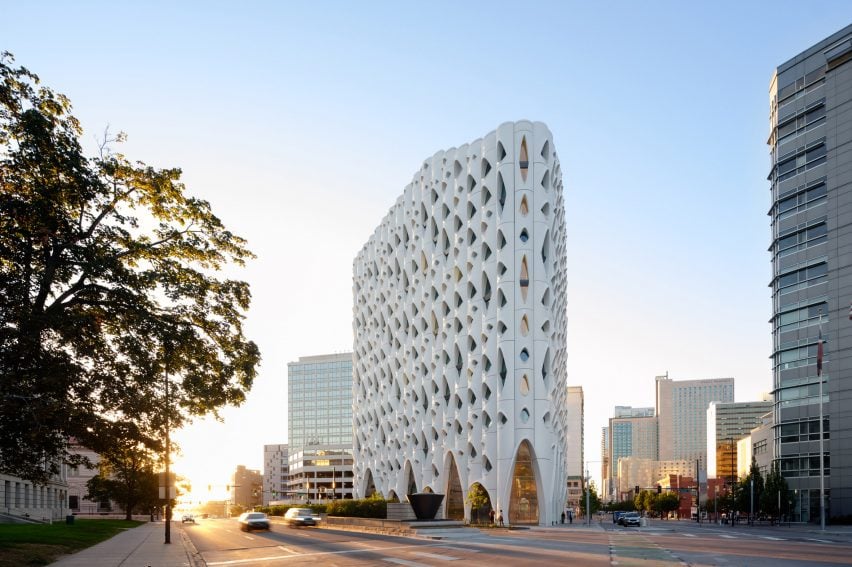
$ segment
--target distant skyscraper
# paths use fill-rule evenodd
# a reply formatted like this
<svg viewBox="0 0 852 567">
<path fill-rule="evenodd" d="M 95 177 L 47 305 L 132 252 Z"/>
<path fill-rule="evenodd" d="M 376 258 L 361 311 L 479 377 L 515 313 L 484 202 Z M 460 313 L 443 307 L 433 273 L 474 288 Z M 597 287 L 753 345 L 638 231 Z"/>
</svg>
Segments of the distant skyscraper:
<svg viewBox="0 0 852 567">
<path fill-rule="evenodd" d="M 633 457 L 643 459 L 656 460 L 658 455 L 657 418 L 652 411 L 650 416 L 643 410 L 648 408 L 637 408 L 637 412 L 627 411 L 628 408 L 621 407 L 621 415 L 632 413 L 641 414 L 635 417 L 614 417 L 609 419 L 608 431 L 609 435 L 609 476 L 612 489 L 616 491 L 619 485 L 618 476 L 618 463 L 620 458 Z M 609 494 L 606 496 L 618 499 L 618 494 Z"/>
<path fill-rule="evenodd" d="M 567 472 L 568 486 L 567 507 L 572 509 L 576 513 L 579 509 L 579 502 L 582 492 L 584 473 L 584 401 L 583 388 L 579 386 L 568 386 L 567 407 L 568 422 L 567 433 Z"/>
<path fill-rule="evenodd" d="M 600 489 L 601 497 L 609 498 L 613 491 L 610 480 L 611 476 L 610 470 L 610 451 L 609 426 L 602 427 L 601 436 L 601 477 L 602 485 Z"/>
<path fill-rule="evenodd" d="M 354 395 L 358 495 L 374 492 L 401 498 L 411 490 L 429 490 L 445 494 L 445 515 L 450 518 L 465 518 L 465 499 L 474 484 L 486 490 L 492 506 L 503 510 L 507 523 L 548 524 L 559 519 L 566 501 L 567 428 L 566 349 L 566 233 L 560 164 L 550 131 L 540 122 L 505 123 L 481 139 L 435 154 L 419 164 L 413 178 L 356 257 L 353 265 Z"/>
<path fill-rule="evenodd" d="M 737 442 L 741 439 L 750 435 L 751 431 L 762 423 L 762 416 L 771 411 L 773 405 L 771 401 L 733 402 L 726 403 L 713 401 L 709 404 L 706 411 L 707 431 L 706 449 L 707 453 L 707 468 L 708 478 L 719 478 L 733 480 L 738 470 Z M 747 468 L 750 463 L 742 463 Z"/>
<path fill-rule="evenodd" d="M 822 322 L 825 444 L 823 451 L 828 518 L 852 516 L 852 399 L 852 324 L 847 317 L 852 299 L 852 183 L 849 176 L 852 160 L 852 26 L 848 26 L 778 66 L 769 84 L 770 107 L 771 205 L 772 304 L 773 362 L 775 414 L 775 444 L 781 470 L 795 495 L 794 514 L 797 520 L 819 522 L 820 482 L 818 341 Z"/>
<path fill-rule="evenodd" d="M 329 499 L 352 498 L 353 431 L 352 426 L 352 353 L 301 357 L 297 362 L 288 363 L 288 499 L 295 500 L 323 501 Z"/>
<path fill-rule="evenodd" d="M 567 473 L 569 477 L 582 477 L 584 473 L 584 398 L 582 386 L 568 386 L 568 393 L 567 404 L 568 410 Z"/>
<path fill-rule="evenodd" d="M 263 480 L 264 484 L 263 495 L 263 504 L 268 505 L 271 501 L 284 500 L 286 497 L 289 466 L 288 463 L 288 444 L 274 444 L 272 445 L 264 445 L 264 463 Z"/>
<path fill-rule="evenodd" d="M 673 381 L 666 375 L 656 377 L 656 406 L 659 425 L 659 461 L 688 460 L 700 460 L 702 471 L 707 467 L 707 416 L 706 411 L 710 402 L 734 402 L 734 378 L 721 378 L 698 380 Z"/>
</svg>

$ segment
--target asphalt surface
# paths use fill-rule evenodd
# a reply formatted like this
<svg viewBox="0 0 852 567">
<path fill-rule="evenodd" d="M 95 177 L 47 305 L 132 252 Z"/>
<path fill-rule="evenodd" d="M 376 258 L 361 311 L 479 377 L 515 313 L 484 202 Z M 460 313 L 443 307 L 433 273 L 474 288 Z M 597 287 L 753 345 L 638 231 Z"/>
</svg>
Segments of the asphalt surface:
<svg viewBox="0 0 852 567">
<path fill-rule="evenodd" d="M 578 525 L 522 530 L 483 530 L 481 534 L 438 541 L 318 528 L 290 528 L 274 521 L 271 531 L 243 533 L 233 519 L 202 520 L 196 525 L 187 525 L 185 530 L 208 566 L 258 565 L 263 566 L 306 565 L 340 566 L 361 565 L 403 565 L 413 567 L 444 565 L 449 561 L 459 561 L 466 565 L 563 565 L 645 567 L 680 565 L 707 566 L 792 567 L 822 565 L 852 565 L 852 531 L 821 533 L 809 526 L 794 528 L 784 527 L 696 525 L 690 522 L 653 522 L 646 528 L 623 528 L 604 522 L 590 527 Z"/>
</svg>

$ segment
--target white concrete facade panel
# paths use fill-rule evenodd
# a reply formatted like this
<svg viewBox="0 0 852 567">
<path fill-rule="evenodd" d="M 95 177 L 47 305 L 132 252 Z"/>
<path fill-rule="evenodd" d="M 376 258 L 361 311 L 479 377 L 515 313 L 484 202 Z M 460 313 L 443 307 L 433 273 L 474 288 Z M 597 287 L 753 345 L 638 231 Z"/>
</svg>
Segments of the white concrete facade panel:
<svg viewBox="0 0 852 567">
<path fill-rule="evenodd" d="M 354 261 L 353 296 L 354 360 L 353 379 L 356 497 L 372 490 L 401 497 L 412 489 L 448 493 L 447 511 L 477 483 L 487 490 L 492 506 L 510 518 L 531 514 L 530 524 L 558 521 L 566 496 L 567 383 L 566 376 L 566 244 L 561 172 L 551 134 L 544 124 L 524 121 L 504 124 L 481 139 L 437 154 L 426 160 Z M 537 502 L 510 503 L 513 478 L 520 473 L 533 489 Z M 452 488 L 460 485 L 460 496 Z"/>
</svg>

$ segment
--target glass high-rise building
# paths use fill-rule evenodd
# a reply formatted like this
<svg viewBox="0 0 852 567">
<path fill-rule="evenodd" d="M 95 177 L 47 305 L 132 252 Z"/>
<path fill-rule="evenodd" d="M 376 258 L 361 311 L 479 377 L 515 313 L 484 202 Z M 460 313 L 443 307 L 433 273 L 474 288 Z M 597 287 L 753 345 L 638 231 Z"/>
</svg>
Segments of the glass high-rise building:
<svg viewBox="0 0 852 567">
<path fill-rule="evenodd" d="M 820 379 L 817 373 L 818 344 L 821 325 L 824 344 L 823 370 L 824 458 L 827 518 L 852 515 L 852 446 L 848 441 L 852 427 L 852 325 L 847 316 L 852 296 L 852 62 L 852 24 L 781 64 L 771 78 L 769 91 L 770 113 L 770 158 L 771 217 L 772 315 L 775 434 L 775 455 L 795 497 L 791 510 L 797 520 L 819 522 L 820 496 Z"/>
<path fill-rule="evenodd" d="M 288 363 L 288 456 L 287 499 L 301 501 L 319 501 L 352 497 L 353 430 L 352 425 L 352 353 L 302 357 L 296 362 Z"/>
</svg>

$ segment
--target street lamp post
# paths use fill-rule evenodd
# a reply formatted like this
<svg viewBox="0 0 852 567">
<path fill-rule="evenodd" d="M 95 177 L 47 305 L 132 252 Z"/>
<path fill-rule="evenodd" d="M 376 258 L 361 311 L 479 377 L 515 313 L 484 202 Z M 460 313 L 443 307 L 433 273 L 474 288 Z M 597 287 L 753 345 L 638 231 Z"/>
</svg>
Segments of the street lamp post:
<svg viewBox="0 0 852 567">
<path fill-rule="evenodd" d="M 165 392 L 165 491 L 166 502 L 165 511 L 165 525 L 164 544 L 170 544 L 171 511 L 170 500 L 171 495 L 170 468 L 170 435 L 169 424 L 170 402 L 169 385 L 168 362 L 168 353 L 164 350 L 166 357 L 164 364 Z"/>
<path fill-rule="evenodd" d="M 823 380 L 822 376 L 823 354 L 822 323 L 822 312 L 820 308 L 819 323 L 819 332 L 817 356 L 817 375 L 819 382 L 819 455 L 820 477 L 820 530 L 825 531 L 825 498 L 824 475 L 824 426 L 823 395 Z M 852 317 L 852 312 L 849 316 Z"/>
</svg>

